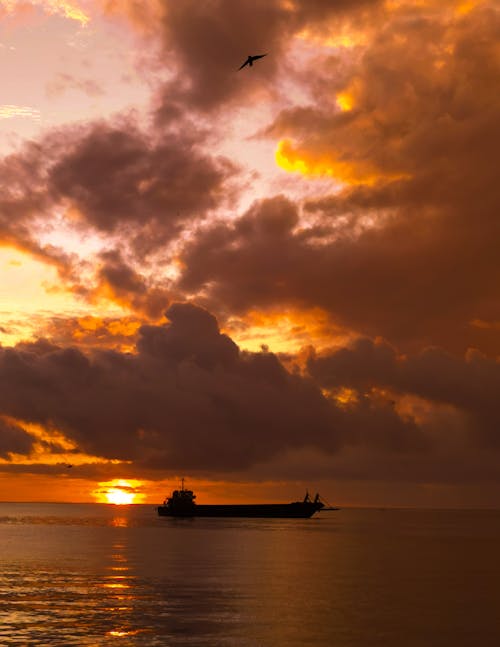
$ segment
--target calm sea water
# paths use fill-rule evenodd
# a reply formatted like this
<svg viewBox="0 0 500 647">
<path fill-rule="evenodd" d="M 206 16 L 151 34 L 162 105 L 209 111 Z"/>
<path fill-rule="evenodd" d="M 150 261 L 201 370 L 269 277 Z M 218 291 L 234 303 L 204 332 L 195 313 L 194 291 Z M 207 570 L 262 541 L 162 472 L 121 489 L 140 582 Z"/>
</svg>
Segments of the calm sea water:
<svg viewBox="0 0 500 647">
<path fill-rule="evenodd" d="M 330 646 L 335 647 L 492 646 L 500 644 L 500 511 L 345 510 L 317 515 L 310 520 L 176 519 L 158 518 L 152 506 L 126 506 L 0 503 L 0 645 L 118 646 Z"/>
</svg>

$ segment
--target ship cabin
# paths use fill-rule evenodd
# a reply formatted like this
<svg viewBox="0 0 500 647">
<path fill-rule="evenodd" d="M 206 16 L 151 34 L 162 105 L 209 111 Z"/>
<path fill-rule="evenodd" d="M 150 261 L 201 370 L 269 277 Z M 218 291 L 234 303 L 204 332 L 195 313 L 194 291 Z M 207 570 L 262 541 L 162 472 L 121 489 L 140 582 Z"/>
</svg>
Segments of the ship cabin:
<svg viewBox="0 0 500 647">
<path fill-rule="evenodd" d="M 188 511 L 194 508 L 196 504 L 195 502 L 196 496 L 192 490 L 184 489 L 184 479 L 182 479 L 182 485 L 180 490 L 174 490 L 171 496 L 165 499 L 164 504 L 168 509 L 178 511 Z"/>
</svg>

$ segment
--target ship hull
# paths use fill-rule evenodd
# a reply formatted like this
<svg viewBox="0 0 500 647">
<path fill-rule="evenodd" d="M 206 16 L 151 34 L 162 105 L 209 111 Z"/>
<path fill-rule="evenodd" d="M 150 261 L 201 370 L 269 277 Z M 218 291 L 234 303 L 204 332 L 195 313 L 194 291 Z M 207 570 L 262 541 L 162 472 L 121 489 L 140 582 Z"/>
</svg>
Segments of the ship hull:
<svg viewBox="0 0 500 647">
<path fill-rule="evenodd" d="M 309 502 L 297 502 L 288 504 L 255 504 L 199 505 L 197 504 L 190 509 L 186 510 L 172 510 L 166 505 L 157 506 L 159 516 L 192 517 L 233 517 L 256 518 L 309 518 L 324 506 Z"/>
</svg>

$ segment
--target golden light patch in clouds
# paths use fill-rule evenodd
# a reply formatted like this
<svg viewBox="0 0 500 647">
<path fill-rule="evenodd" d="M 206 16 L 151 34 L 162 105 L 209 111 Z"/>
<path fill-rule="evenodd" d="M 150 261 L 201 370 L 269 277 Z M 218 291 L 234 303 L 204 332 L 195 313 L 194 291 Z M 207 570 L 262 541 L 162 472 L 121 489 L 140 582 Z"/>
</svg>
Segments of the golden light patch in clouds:
<svg viewBox="0 0 500 647">
<path fill-rule="evenodd" d="M 351 79 L 344 89 L 336 94 L 335 99 L 338 106 L 344 112 L 353 110 L 360 102 L 360 99 L 363 95 L 363 84 L 360 78 L 356 78 Z"/>
<path fill-rule="evenodd" d="M 1 0 L 0 5 L 3 9 L 10 13 L 20 10 L 25 10 L 28 5 L 41 7 L 46 12 L 50 14 L 57 14 L 78 22 L 84 26 L 90 21 L 90 16 L 83 11 L 76 3 L 65 0 L 31 0 L 31 2 L 26 0 L 22 1 L 18 0 Z"/>
<path fill-rule="evenodd" d="M 116 335 L 131 336 L 135 334 L 143 322 L 135 320 L 116 320 L 111 322 L 106 326 L 112 335 Z"/>
<path fill-rule="evenodd" d="M 111 307 L 117 308 L 124 314 L 133 309 L 133 303 L 132 303 L 134 295 L 126 292 L 119 294 L 116 288 L 105 280 L 96 286 L 92 292 L 92 299 L 95 304 L 101 308 L 107 308 Z"/>
<path fill-rule="evenodd" d="M 42 426 L 42 425 L 3 415 L 0 418 L 5 422 L 21 428 L 34 438 L 42 442 L 49 443 L 57 446 L 63 450 L 70 451 L 76 449 L 75 443 L 67 438 L 62 432 L 52 427 L 48 428 Z"/>
<path fill-rule="evenodd" d="M 54 465 L 69 464 L 73 466 L 95 464 L 116 465 L 130 462 L 116 459 L 108 459 L 79 452 L 75 443 L 59 430 L 53 427 L 45 427 L 41 425 L 4 415 L 0 415 L 0 419 L 7 424 L 22 429 L 34 439 L 33 448 L 29 455 L 10 453 L 8 460 L 0 457 L 0 464 L 33 465 Z"/>
<path fill-rule="evenodd" d="M 88 341 L 93 338 L 105 341 L 111 347 L 115 347 L 117 340 L 130 338 L 130 343 L 123 341 L 119 344 L 119 348 L 124 352 L 132 352 L 135 348 L 135 336 L 138 330 L 144 321 L 136 319 L 123 318 L 110 320 L 96 316 L 91 315 L 87 315 L 77 319 L 77 326 L 72 332 L 73 339 L 78 343 Z"/>
<path fill-rule="evenodd" d="M 299 32 L 296 37 L 316 47 L 321 47 L 338 48 L 340 47 L 349 48 L 366 44 L 368 40 L 367 34 L 363 32 L 350 29 L 348 25 L 336 25 L 332 31 L 320 31 L 307 28 Z"/>
<path fill-rule="evenodd" d="M 410 8 L 421 9 L 432 9 L 441 13 L 443 9 L 447 9 L 459 16 L 465 15 L 482 5 L 488 4 L 492 0 L 454 0 L 454 2 L 444 3 L 443 0 L 386 0 L 385 5 L 385 9 L 389 12 L 406 11 Z"/>
<path fill-rule="evenodd" d="M 328 395 L 334 399 L 338 406 L 344 407 L 348 407 L 350 405 L 356 404 L 358 400 L 358 395 L 356 391 L 350 388 L 346 387 L 341 387 L 333 392 L 329 391 Z"/>
<path fill-rule="evenodd" d="M 225 330 L 242 349 L 254 352 L 260 351 L 263 345 L 268 347 L 271 352 L 280 353 L 295 353 L 305 346 L 313 345 L 317 348 L 322 348 L 337 343 L 346 343 L 350 338 L 349 333 L 336 327 L 327 313 L 319 307 L 307 310 L 296 310 L 290 309 L 270 312 L 252 311 L 246 314 L 243 320 L 229 320 L 225 326 Z"/>
<path fill-rule="evenodd" d="M 278 166 L 288 172 L 293 172 L 308 176 L 329 177 L 345 184 L 352 185 L 360 184 L 373 185 L 378 181 L 384 179 L 383 174 L 379 173 L 367 162 L 358 161 L 350 162 L 336 158 L 332 153 L 315 154 L 309 151 L 295 147 L 291 140 L 283 139 L 278 144 L 275 154 L 275 159 Z"/>
<path fill-rule="evenodd" d="M 341 92 L 336 95 L 336 102 L 339 107 L 342 111 L 349 111 L 353 109 L 354 105 L 354 97 L 350 93 L 346 91 L 347 92 Z"/>
<path fill-rule="evenodd" d="M 346 185 L 365 185 L 369 186 L 398 179 L 406 179 L 410 175 L 403 173 L 390 173 L 379 171 L 368 161 L 359 160 L 347 161 L 340 159 L 333 153 L 317 153 L 295 146 L 290 139 L 284 139 L 279 141 L 275 154 L 275 159 L 278 166 L 288 172 L 293 172 L 312 177 L 329 177 Z"/>
<path fill-rule="evenodd" d="M 456 8 L 456 13 L 459 15 L 465 15 L 469 13 L 477 7 L 482 4 L 481 0 L 464 0 L 460 1 Z"/>
<path fill-rule="evenodd" d="M 9 119 L 13 118 L 20 117 L 28 118 L 36 120 L 40 120 L 40 111 L 36 109 L 29 106 L 22 106 L 10 104 L 2 104 L 0 107 L 0 119 Z"/>
<path fill-rule="evenodd" d="M 92 495 L 97 502 L 119 505 L 126 505 L 134 503 L 139 503 L 143 500 L 145 495 L 140 491 L 143 485 L 142 481 L 136 480 L 115 479 L 107 482 L 100 482 L 98 488 L 93 491 Z"/>
<path fill-rule="evenodd" d="M 85 26 L 90 21 L 90 17 L 79 7 L 75 4 L 61 0 L 46 0 L 42 3 L 48 6 L 50 12 L 60 13 L 69 19 L 74 20 Z"/>
</svg>

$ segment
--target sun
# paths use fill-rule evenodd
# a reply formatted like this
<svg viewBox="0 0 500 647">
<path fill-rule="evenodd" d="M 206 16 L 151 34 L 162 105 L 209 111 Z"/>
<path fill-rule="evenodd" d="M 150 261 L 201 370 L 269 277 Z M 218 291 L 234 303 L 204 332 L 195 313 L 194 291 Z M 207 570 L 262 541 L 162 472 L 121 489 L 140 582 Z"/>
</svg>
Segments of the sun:
<svg viewBox="0 0 500 647">
<path fill-rule="evenodd" d="M 133 503 L 135 498 L 135 493 L 122 490 L 118 488 L 110 488 L 105 494 L 106 499 L 108 503 L 119 505 L 124 505 Z"/>
<path fill-rule="evenodd" d="M 138 492 L 138 488 L 142 485 L 140 481 L 132 480 L 116 479 L 112 481 L 99 483 L 99 488 L 93 491 L 93 495 L 98 502 L 117 505 L 127 505 L 138 502 L 142 495 Z"/>
</svg>

